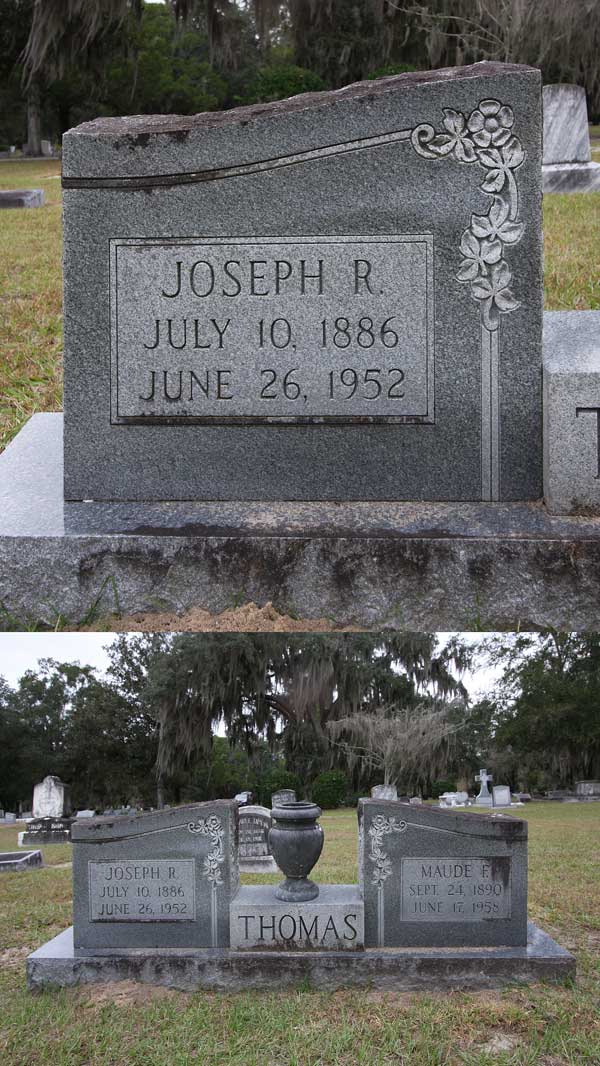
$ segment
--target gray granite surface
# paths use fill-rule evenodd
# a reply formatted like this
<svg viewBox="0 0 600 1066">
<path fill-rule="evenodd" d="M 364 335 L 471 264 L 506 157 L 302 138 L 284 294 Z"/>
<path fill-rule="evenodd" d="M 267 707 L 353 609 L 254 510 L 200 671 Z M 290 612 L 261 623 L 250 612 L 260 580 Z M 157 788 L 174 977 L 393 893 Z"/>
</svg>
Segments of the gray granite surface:
<svg viewBox="0 0 600 1066">
<path fill-rule="evenodd" d="M 479 63 L 469 68 L 411 74 L 219 115 L 98 120 L 69 131 L 64 138 L 65 373 L 65 493 L 68 500 L 533 500 L 541 494 L 541 99 L 539 71 L 526 67 Z"/>
<path fill-rule="evenodd" d="M 234 801 L 218 800 L 209 803 L 195 804 L 124 817 L 102 817 L 74 823 L 72 831 L 73 849 L 73 900 L 75 951 L 82 954 L 112 951 L 121 948 L 154 948 L 225 947 L 229 945 L 229 905 L 239 886 L 237 858 L 237 805 Z"/>
<path fill-rule="evenodd" d="M 74 625 L 113 613 L 184 611 L 195 606 L 219 612 L 238 602 L 272 603 L 303 618 L 328 618 L 337 624 L 416 629 L 437 629 L 600 628 L 600 520 L 592 517 L 552 517 L 540 503 L 529 504 L 213 503 L 194 505 L 84 505 L 66 514 L 61 491 L 62 457 L 62 416 L 36 415 L 0 457 L 0 600 L 4 607 L 0 626 L 14 628 L 42 621 L 53 626 L 60 615 Z"/>
<path fill-rule="evenodd" d="M 523 820 L 427 806 L 416 807 L 393 801 L 363 799 L 359 801 L 359 879 L 365 904 L 365 946 L 382 948 L 403 946 L 444 947 L 523 945 L 527 942 L 527 823 Z"/>
<path fill-rule="evenodd" d="M 600 311 L 556 313 L 552 319 L 552 328 L 546 334 L 543 384 L 544 396 L 544 489 L 546 505 L 551 513 L 600 515 Z"/>
<path fill-rule="evenodd" d="M 527 945 L 521 947 L 369 950 L 362 952 L 246 952 L 217 950 L 123 951 L 104 956 L 78 957 L 74 954 L 72 929 L 65 930 L 29 956 L 26 964 L 28 988 L 32 991 L 89 984 L 131 980 L 191 991 L 202 989 L 216 991 L 281 990 L 301 987 L 328 990 L 351 987 L 382 991 L 427 991 L 478 990 L 543 981 L 562 982 L 575 979 L 576 959 L 533 923 L 528 923 Z"/>
<path fill-rule="evenodd" d="M 543 87 L 543 164 L 588 163 L 591 159 L 586 94 L 585 87 L 569 84 L 550 84 Z"/>
<path fill-rule="evenodd" d="M 364 904 L 355 885 L 319 885 L 319 895 L 315 899 L 299 903 L 283 902 L 275 897 L 273 885 L 243 885 L 230 907 L 230 934 L 232 950 L 287 951 L 361 951 L 364 947 Z"/>
</svg>

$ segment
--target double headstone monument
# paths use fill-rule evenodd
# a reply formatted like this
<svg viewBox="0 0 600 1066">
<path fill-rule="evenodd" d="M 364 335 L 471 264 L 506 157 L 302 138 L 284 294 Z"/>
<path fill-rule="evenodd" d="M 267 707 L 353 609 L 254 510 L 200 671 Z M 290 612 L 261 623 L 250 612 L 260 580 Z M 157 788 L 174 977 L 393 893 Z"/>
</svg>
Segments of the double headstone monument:
<svg viewBox="0 0 600 1066">
<path fill-rule="evenodd" d="M 69 815 L 71 810 L 69 786 L 64 784 L 59 778 L 49 774 L 45 779 L 34 787 L 32 812 L 33 816 L 26 824 L 26 828 L 19 841 L 20 846 L 26 847 L 68 843 L 71 838 L 71 827 L 73 820 Z"/>
<path fill-rule="evenodd" d="M 225 800 L 118 818 L 99 818 L 73 825 L 74 926 L 35 952 L 26 963 L 30 988 L 92 981 L 133 979 L 187 988 L 234 989 L 290 987 L 309 980 L 315 987 L 433 988 L 478 987 L 544 978 L 559 979 L 574 974 L 574 959 L 527 919 L 527 822 L 501 815 L 482 815 L 368 798 L 359 802 L 358 884 L 322 884 L 308 878 L 324 846 L 319 807 L 306 801 L 274 808 L 269 844 L 286 879 L 279 885 L 239 885 L 238 804 Z"/>
</svg>

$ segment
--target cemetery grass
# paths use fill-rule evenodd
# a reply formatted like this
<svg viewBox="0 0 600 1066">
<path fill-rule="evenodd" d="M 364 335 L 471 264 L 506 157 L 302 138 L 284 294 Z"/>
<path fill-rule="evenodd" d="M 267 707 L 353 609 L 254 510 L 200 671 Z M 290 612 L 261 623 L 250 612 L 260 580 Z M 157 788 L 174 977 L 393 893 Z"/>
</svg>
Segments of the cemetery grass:
<svg viewBox="0 0 600 1066">
<path fill-rule="evenodd" d="M 600 858 L 600 805 L 533 804 L 519 810 L 530 826 L 530 916 L 578 956 L 578 981 L 568 986 L 543 985 L 467 994 L 395 994 L 376 991 L 325 993 L 310 991 L 235 994 L 185 993 L 124 983 L 31 995 L 25 991 L 24 970 L 26 954 L 70 924 L 71 870 L 61 866 L 70 849 L 64 846 L 42 849 L 51 867 L 34 872 L 2 874 L 0 892 L 0 1060 L 4 1066 L 177 1066 L 194 1062 L 206 1066 L 416 1066 L 567 1066 L 600 1064 L 600 894 L 597 887 Z M 314 874 L 320 881 L 354 881 L 356 874 L 356 812 L 344 810 L 324 814 L 325 850 Z M 16 829 L 0 829 L 0 849 L 12 850 L 16 843 Z M 243 877 L 247 883 L 278 880 L 272 877 Z"/>
<path fill-rule="evenodd" d="M 62 338 L 61 219 L 60 162 L 56 160 L 15 162 L 0 162 L 0 188 L 39 187 L 45 191 L 45 206 L 38 209 L 2 210 L 0 237 L 0 450 L 8 444 L 33 412 L 59 410 L 61 405 Z M 545 305 L 548 310 L 600 309 L 600 245 L 596 238 L 600 225 L 600 192 L 586 195 L 555 195 L 544 198 L 546 278 Z"/>
</svg>

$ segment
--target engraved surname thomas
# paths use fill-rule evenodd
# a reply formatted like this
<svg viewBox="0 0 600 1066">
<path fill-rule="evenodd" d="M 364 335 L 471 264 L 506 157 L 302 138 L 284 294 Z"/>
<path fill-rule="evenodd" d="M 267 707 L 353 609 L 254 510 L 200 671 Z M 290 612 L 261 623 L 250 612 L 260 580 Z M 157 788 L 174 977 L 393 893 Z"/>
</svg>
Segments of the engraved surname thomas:
<svg viewBox="0 0 600 1066">
<path fill-rule="evenodd" d="M 219 238 L 168 240 L 111 240 L 111 422 L 295 422 L 364 420 L 434 422 L 432 237 L 415 234 L 377 237 Z"/>
</svg>

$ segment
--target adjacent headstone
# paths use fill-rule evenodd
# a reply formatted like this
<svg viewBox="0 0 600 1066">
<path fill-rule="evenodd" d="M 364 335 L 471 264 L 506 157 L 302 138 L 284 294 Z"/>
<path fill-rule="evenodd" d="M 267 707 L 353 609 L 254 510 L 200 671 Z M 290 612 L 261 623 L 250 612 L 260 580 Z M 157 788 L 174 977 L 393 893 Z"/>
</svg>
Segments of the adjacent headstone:
<svg viewBox="0 0 600 1066">
<path fill-rule="evenodd" d="M 42 156 L 47 157 L 52 157 L 54 154 L 52 143 L 51 141 L 42 139 L 41 142 L 41 152 Z"/>
<path fill-rule="evenodd" d="M 397 800 L 397 786 L 393 784 L 381 784 L 371 787 L 371 798 L 378 799 L 393 800 Z"/>
<path fill-rule="evenodd" d="M 0 190 L 0 209 L 5 208 L 31 208 L 42 207 L 44 204 L 44 191 L 41 189 L 11 189 L 9 190 Z"/>
<path fill-rule="evenodd" d="M 397 805 L 390 802 L 360 799 L 359 804 L 359 879 L 365 904 L 365 947 L 421 946 L 524 945 L 527 939 L 527 823 L 519 819 L 501 818 L 424 806 L 399 814 Z"/>
<path fill-rule="evenodd" d="M 212 802 L 173 808 L 119 818 L 100 818 L 73 824 L 74 942 L 76 954 L 93 954 L 114 949 L 224 947 L 229 945 L 229 903 L 240 887 L 236 843 L 238 806 L 235 801 L 217 800 Z"/>
<path fill-rule="evenodd" d="M 78 820 L 91 818 L 95 817 L 96 810 L 88 809 L 77 810 L 76 817 Z"/>
<path fill-rule="evenodd" d="M 600 799 L 600 781 L 578 781 L 575 786 L 576 794 L 579 798 L 588 799 Z"/>
<path fill-rule="evenodd" d="M 547 508 L 553 514 L 600 516 L 600 311 L 579 311 L 575 312 L 555 312 L 546 316 L 543 382 L 544 404 L 544 495 Z"/>
<path fill-rule="evenodd" d="M 235 795 L 234 800 L 240 805 L 247 805 L 252 803 L 253 796 L 252 792 L 248 791 L 244 791 Z"/>
<path fill-rule="evenodd" d="M 539 498 L 541 485 L 541 329 L 542 323 L 540 73 L 531 67 L 484 63 L 471 67 L 405 74 L 288 100 L 209 115 L 102 118 L 68 131 L 63 139 L 65 310 L 65 494 L 67 501 L 334 500 L 510 500 Z"/>
<path fill-rule="evenodd" d="M 277 872 L 277 866 L 272 856 L 269 846 L 268 836 L 272 821 L 271 812 L 268 808 L 257 805 L 248 805 L 239 808 L 239 860 L 240 872 L 256 873 L 265 872 Z"/>
<path fill-rule="evenodd" d="M 422 804 L 423 802 L 422 798 L 419 796 L 410 797 L 409 804 L 413 806 L 418 806 Z"/>
<path fill-rule="evenodd" d="M 586 95 L 584 87 L 568 84 L 552 84 L 543 87 L 543 160 L 542 177 L 544 193 L 553 192 L 587 192 L 600 189 L 600 165 L 591 161 L 591 156 Z"/>
<path fill-rule="evenodd" d="M 499 785 L 494 785 L 492 791 L 493 807 L 507 807 L 511 806 L 512 800 L 511 791 L 509 786 Z"/>
<path fill-rule="evenodd" d="M 317 899 L 300 903 L 283 902 L 275 898 L 272 885 L 243 886 L 231 906 L 231 948 L 238 950 L 356 951 L 364 949 L 364 904 L 355 885 L 322 885 Z"/>
<path fill-rule="evenodd" d="M 26 822 L 26 828 L 18 845 L 24 847 L 35 847 L 69 843 L 71 839 L 71 826 L 74 820 L 70 818 L 46 817 L 34 818 Z"/>
<path fill-rule="evenodd" d="M 492 806 L 492 796 L 489 791 L 488 787 L 488 783 L 492 781 L 492 775 L 488 775 L 486 769 L 480 769 L 479 774 L 475 776 L 475 780 L 480 783 L 480 790 L 475 800 L 475 804 L 481 806 Z"/>
<path fill-rule="evenodd" d="M 273 808 L 290 803 L 296 802 L 296 792 L 291 789 L 281 789 L 271 795 L 271 807 Z"/>
<path fill-rule="evenodd" d="M 27 870 L 37 867 L 42 865 L 42 853 L 38 850 L 23 852 L 0 852 L 0 873 Z"/>
<path fill-rule="evenodd" d="M 5 821 L 9 823 L 14 823 L 16 820 L 16 814 L 13 812 L 6 812 L 5 815 Z"/>
<path fill-rule="evenodd" d="M 453 792 L 445 792 L 440 797 L 440 806 L 449 807 L 464 806 L 468 801 L 468 793 L 464 791 L 455 791 Z"/>
<path fill-rule="evenodd" d="M 42 782 L 34 786 L 33 797 L 33 818 L 40 818 L 54 817 L 59 818 L 70 813 L 70 805 L 69 786 L 65 785 L 58 777 L 49 774 Z"/>
</svg>

